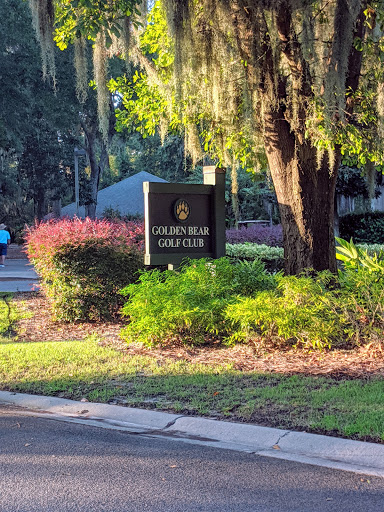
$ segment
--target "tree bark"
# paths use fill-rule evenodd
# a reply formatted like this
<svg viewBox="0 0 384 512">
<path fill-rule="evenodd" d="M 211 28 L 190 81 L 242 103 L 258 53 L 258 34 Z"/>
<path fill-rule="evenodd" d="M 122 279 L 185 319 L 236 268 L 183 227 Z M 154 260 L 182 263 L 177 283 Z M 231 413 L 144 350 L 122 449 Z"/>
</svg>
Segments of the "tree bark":
<svg viewBox="0 0 384 512">
<path fill-rule="evenodd" d="M 265 117 L 265 133 L 264 137 L 267 156 L 279 206 L 284 242 L 285 272 L 289 274 L 297 274 L 308 267 L 318 271 L 329 269 L 332 273 L 337 271 L 335 252 L 334 225 L 334 198 L 339 157 L 336 154 L 336 160 L 333 171 L 330 171 L 328 157 L 323 156 L 320 167 L 317 162 L 316 151 L 307 141 L 300 145 L 289 130 L 289 125 L 281 117 L 278 112 L 271 111 Z"/>
<path fill-rule="evenodd" d="M 297 87 L 296 96 L 299 111 L 295 114 L 291 111 L 287 77 L 280 73 L 280 60 L 276 59 L 272 49 L 267 22 L 256 3 L 243 0 L 233 0 L 231 7 L 232 21 L 241 58 L 247 63 L 246 71 L 249 90 L 256 92 L 261 99 L 259 110 L 254 113 L 255 127 L 262 116 L 262 129 L 267 157 L 278 200 L 284 239 L 285 271 L 289 274 L 297 274 L 309 267 L 317 271 L 328 269 L 332 272 L 337 272 L 334 231 L 334 203 L 337 172 L 341 160 L 338 148 L 334 149 L 334 158 L 331 166 L 327 154 L 323 155 L 318 163 L 317 151 L 305 137 L 309 106 L 313 98 L 313 79 L 292 27 L 291 4 L 284 0 L 275 3 L 274 16 L 279 42 L 279 51 L 290 70 L 291 86 Z M 351 47 L 346 86 L 356 91 L 361 67 L 361 53 Z M 356 35 L 363 35 L 362 11 L 355 28 Z"/>
<path fill-rule="evenodd" d="M 106 167 L 109 167 L 109 158 L 107 144 L 103 139 L 98 129 L 97 116 L 90 114 L 80 115 L 80 122 L 86 138 L 86 148 L 90 169 L 90 174 L 88 182 L 88 192 L 89 196 L 85 202 L 85 216 L 94 219 L 96 216 L 97 198 L 100 179 Z M 114 134 L 115 124 L 116 120 L 113 111 L 112 100 L 110 103 L 110 116 L 109 121 L 108 144 L 110 143 Z M 97 156 L 97 151 L 99 145 L 100 153 L 99 159 Z"/>
</svg>

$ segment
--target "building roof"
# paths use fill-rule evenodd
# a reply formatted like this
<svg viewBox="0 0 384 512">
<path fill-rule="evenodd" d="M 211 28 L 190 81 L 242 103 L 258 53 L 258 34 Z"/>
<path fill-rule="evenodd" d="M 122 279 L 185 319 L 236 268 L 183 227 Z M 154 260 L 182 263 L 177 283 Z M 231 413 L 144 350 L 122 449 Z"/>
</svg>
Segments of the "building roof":
<svg viewBox="0 0 384 512">
<path fill-rule="evenodd" d="M 96 217 L 101 218 L 105 210 L 110 208 L 119 212 L 121 216 L 130 215 L 144 215 L 144 205 L 143 182 L 147 181 L 152 182 L 165 182 L 167 181 L 149 173 L 144 170 L 138 173 L 106 188 L 99 191 L 98 194 L 96 210 Z M 76 206 L 74 202 L 61 209 L 61 216 L 66 216 L 73 217 L 76 213 Z M 78 217 L 85 218 L 85 207 L 80 205 Z"/>
</svg>

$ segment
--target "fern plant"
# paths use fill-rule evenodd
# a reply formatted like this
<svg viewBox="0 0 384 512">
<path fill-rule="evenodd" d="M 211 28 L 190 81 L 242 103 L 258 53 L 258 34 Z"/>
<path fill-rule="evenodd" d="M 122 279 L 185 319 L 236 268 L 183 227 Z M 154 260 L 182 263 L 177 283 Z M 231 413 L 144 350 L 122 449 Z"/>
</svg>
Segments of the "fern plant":
<svg viewBox="0 0 384 512">
<path fill-rule="evenodd" d="M 354 244 L 352 238 L 349 243 L 345 240 L 340 238 L 336 238 L 337 243 L 339 244 L 336 248 L 336 258 L 343 262 L 345 269 L 358 269 L 358 267 L 363 267 L 367 269 L 371 272 L 377 272 L 384 273 L 384 253 L 381 251 L 370 256 L 367 250 L 357 246 Z"/>
</svg>

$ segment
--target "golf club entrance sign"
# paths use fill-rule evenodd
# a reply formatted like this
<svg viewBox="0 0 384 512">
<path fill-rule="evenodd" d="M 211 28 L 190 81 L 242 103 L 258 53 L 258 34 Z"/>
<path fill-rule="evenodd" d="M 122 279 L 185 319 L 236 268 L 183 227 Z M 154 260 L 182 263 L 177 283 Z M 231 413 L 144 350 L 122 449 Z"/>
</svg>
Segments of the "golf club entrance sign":
<svg viewBox="0 0 384 512">
<path fill-rule="evenodd" d="M 143 183 L 145 206 L 145 265 L 178 265 L 185 258 L 201 258 L 205 257 L 218 258 L 225 255 L 225 171 L 212 166 L 203 168 L 204 178 L 204 185 L 195 185 L 148 182 Z"/>
</svg>

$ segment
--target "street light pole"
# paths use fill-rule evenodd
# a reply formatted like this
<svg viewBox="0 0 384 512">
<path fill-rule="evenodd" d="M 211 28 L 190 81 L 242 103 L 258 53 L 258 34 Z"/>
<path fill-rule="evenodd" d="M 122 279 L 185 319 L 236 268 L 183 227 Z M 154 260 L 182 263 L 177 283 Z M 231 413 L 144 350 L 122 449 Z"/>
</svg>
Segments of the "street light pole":
<svg viewBox="0 0 384 512">
<path fill-rule="evenodd" d="M 75 176 L 75 206 L 76 216 L 79 217 L 79 176 L 78 157 L 81 156 L 85 156 L 87 152 L 83 149 L 79 149 L 75 146 L 74 152 L 74 156 Z"/>
</svg>

